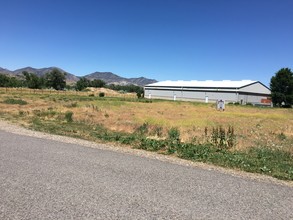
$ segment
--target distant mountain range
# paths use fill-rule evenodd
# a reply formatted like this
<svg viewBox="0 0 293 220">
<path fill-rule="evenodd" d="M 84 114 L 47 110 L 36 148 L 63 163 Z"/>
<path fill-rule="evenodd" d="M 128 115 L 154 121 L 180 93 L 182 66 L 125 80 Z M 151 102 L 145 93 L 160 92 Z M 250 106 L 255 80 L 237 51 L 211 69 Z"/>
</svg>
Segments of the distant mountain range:
<svg viewBox="0 0 293 220">
<path fill-rule="evenodd" d="M 108 84 L 114 84 L 125 85 L 132 84 L 142 86 L 153 83 L 157 82 L 157 81 L 153 79 L 149 79 L 144 77 L 134 78 L 124 78 L 112 73 L 113 72 L 96 72 L 85 76 L 84 77 L 90 80 L 99 79 L 103 80 L 104 81 Z"/>
<path fill-rule="evenodd" d="M 104 81 L 108 84 L 125 85 L 133 84 L 136 85 L 141 86 L 145 86 L 145 85 L 157 82 L 156 80 L 143 77 L 135 78 L 125 78 L 117 75 L 111 72 L 96 72 L 83 76 L 82 77 L 84 77 L 90 80 L 99 79 Z M 68 83 L 74 83 L 78 81 L 81 77 L 78 77 L 71 73 L 69 73 L 65 71 L 60 68 L 56 67 L 42 68 L 38 69 L 30 67 L 27 67 L 19 69 L 13 71 L 3 68 L 0 67 L 0 73 L 12 76 L 20 77 L 21 76 L 23 71 L 26 71 L 30 73 L 33 73 L 39 76 L 43 76 L 47 73 L 52 71 L 55 68 L 59 69 L 62 72 L 66 72 L 66 81 Z"/>
</svg>

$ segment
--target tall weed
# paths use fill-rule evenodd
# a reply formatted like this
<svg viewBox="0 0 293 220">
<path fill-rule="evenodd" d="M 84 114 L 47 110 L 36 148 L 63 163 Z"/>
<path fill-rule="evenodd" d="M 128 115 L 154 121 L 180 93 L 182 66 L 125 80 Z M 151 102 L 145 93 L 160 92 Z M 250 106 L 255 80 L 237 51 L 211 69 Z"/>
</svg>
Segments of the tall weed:
<svg viewBox="0 0 293 220">
<path fill-rule="evenodd" d="M 65 119 L 68 123 L 73 122 L 73 112 L 69 111 L 68 110 L 65 114 Z"/>
</svg>

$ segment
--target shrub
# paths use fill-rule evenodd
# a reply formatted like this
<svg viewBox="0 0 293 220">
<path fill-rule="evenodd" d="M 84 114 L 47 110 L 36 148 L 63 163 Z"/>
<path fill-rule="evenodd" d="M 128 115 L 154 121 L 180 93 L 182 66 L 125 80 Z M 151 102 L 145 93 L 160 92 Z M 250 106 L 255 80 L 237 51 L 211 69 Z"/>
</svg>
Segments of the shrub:
<svg viewBox="0 0 293 220">
<path fill-rule="evenodd" d="M 68 122 L 73 122 L 73 112 L 69 111 L 65 113 L 65 120 Z"/>
<path fill-rule="evenodd" d="M 31 121 L 32 124 L 37 127 L 42 126 L 42 125 L 41 121 L 38 117 L 34 116 Z"/>
<path fill-rule="evenodd" d="M 209 145 L 203 145 L 185 144 L 181 144 L 180 148 L 177 149 L 177 153 L 179 157 L 184 159 L 188 159 L 205 162 L 206 161 L 210 158 L 215 150 Z"/>
<path fill-rule="evenodd" d="M 19 116 L 24 116 L 25 114 L 25 112 L 23 111 L 19 111 Z"/>
<path fill-rule="evenodd" d="M 180 143 L 180 133 L 178 129 L 176 128 L 171 128 L 168 132 L 168 143 L 167 152 L 171 154 L 174 153 L 175 153 L 176 149 L 179 147 Z"/>
<path fill-rule="evenodd" d="M 227 133 L 226 133 L 224 128 L 221 126 L 212 129 L 211 140 L 212 144 L 216 147 L 221 149 L 226 148 L 230 148 L 235 146 L 236 144 L 236 136 L 234 132 L 234 128 L 233 126 L 229 126 Z"/>
<path fill-rule="evenodd" d="M 236 135 L 234 133 L 234 128 L 233 126 L 229 126 L 227 133 L 227 147 L 230 148 L 234 147 L 236 144 Z"/>
<path fill-rule="evenodd" d="M 292 105 L 288 104 L 284 104 L 286 105 L 283 105 L 280 107 L 285 108 L 292 108 Z"/>
<path fill-rule="evenodd" d="M 57 112 L 50 109 L 51 110 L 39 110 L 35 109 L 37 110 L 33 110 L 33 114 L 36 116 L 41 117 L 52 117 L 57 114 Z"/>
<path fill-rule="evenodd" d="M 166 145 L 164 141 L 160 140 L 150 139 L 146 138 L 142 138 L 138 147 L 136 148 L 141 149 L 152 151 L 157 151 L 162 149 L 165 148 Z"/>
<path fill-rule="evenodd" d="M 138 99 L 139 102 L 148 103 L 152 103 L 153 101 L 148 99 L 144 99 L 140 98 L 142 99 Z"/>
<path fill-rule="evenodd" d="M 207 138 L 208 134 L 208 128 L 206 127 L 205 126 L 204 133 L 205 138 Z"/>
<path fill-rule="evenodd" d="M 162 137 L 163 133 L 163 128 L 160 126 L 155 126 L 153 130 L 154 134 L 158 137 Z"/>
<path fill-rule="evenodd" d="M 282 131 L 281 133 L 277 135 L 278 139 L 282 141 L 285 140 L 286 140 L 286 136 Z"/>
<path fill-rule="evenodd" d="M 99 97 L 104 97 L 105 95 L 105 93 L 104 92 L 100 92 L 99 95 Z"/>
<path fill-rule="evenodd" d="M 142 92 L 137 92 L 136 94 L 138 99 L 143 98 L 144 97 L 144 93 Z"/>
<path fill-rule="evenodd" d="M 226 147 L 226 140 L 225 129 L 221 126 L 220 125 L 219 132 L 219 140 L 220 138 L 218 147 L 222 148 Z"/>
<path fill-rule="evenodd" d="M 7 99 L 3 101 L 4 103 L 9 104 L 13 104 L 24 105 L 29 104 L 27 102 L 21 99 Z"/>
<path fill-rule="evenodd" d="M 171 128 L 168 132 L 168 139 L 173 141 L 180 142 L 180 131 L 176 128 Z"/>
<path fill-rule="evenodd" d="M 148 133 L 149 128 L 149 124 L 146 122 L 144 123 L 136 129 L 136 132 L 141 135 L 144 135 Z"/>
<path fill-rule="evenodd" d="M 91 107 L 93 111 L 99 111 L 99 107 L 92 104 Z"/>
<path fill-rule="evenodd" d="M 77 102 L 71 102 L 73 103 L 69 103 L 65 105 L 63 106 L 69 108 L 74 108 L 78 106 Z"/>
<path fill-rule="evenodd" d="M 211 136 L 211 140 L 214 146 L 218 146 L 219 131 L 218 127 L 216 128 L 213 127 Z"/>
</svg>

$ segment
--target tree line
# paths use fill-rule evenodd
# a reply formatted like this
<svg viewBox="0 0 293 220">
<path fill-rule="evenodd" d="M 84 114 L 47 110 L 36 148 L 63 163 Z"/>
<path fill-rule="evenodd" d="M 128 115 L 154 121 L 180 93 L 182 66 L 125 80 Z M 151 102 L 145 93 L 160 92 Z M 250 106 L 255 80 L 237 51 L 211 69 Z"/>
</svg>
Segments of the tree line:
<svg viewBox="0 0 293 220">
<path fill-rule="evenodd" d="M 142 87 L 131 84 L 129 85 L 119 85 L 111 84 L 107 85 L 103 80 L 98 79 L 90 80 L 84 77 L 83 77 L 78 81 L 77 81 L 75 85 L 75 89 L 78 91 L 80 91 L 84 90 L 89 87 L 102 88 L 106 88 L 117 91 L 131 93 L 136 93 L 138 97 L 139 98 L 143 96 L 144 91 Z"/>
<path fill-rule="evenodd" d="M 57 90 L 64 90 L 66 86 L 66 73 L 61 71 L 57 69 L 53 69 L 51 72 L 47 73 L 43 76 L 40 77 L 33 73 L 28 73 L 30 72 L 24 71 L 22 72 L 22 76 L 18 77 L 12 77 L 2 74 L 0 74 L 0 87 L 25 87 L 33 89 L 38 89 L 51 88 Z"/>
<path fill-rule="evenodd" d="M 97 79 L 91 80 L 84 77 L 80 78 L 76 83 L 76 84 L 71 86 L 66 84 L 66 73 L 61 71 L 57 69 L 53 69 L 52 71 L 47 73 L 43 76 L 38 76 L 35 74 L 24 71 L 20 77 L 16 77 L 8 76 L 4 74 L 0 74 L 0 87 L 26 87 L 32 89 L 43 89 L 47 88 L 51 89 L 60 90 L 68 89 L 73 90 L 82 91 L 89 87 L 101 88 L 103 87 L 122 92 L 135 92 L 139 98 L 143 96 L 143 88 L 139 86 L 133 85 L 116 85 L 112 84 L 108 85 L 102 80 Z"/>
</svg>

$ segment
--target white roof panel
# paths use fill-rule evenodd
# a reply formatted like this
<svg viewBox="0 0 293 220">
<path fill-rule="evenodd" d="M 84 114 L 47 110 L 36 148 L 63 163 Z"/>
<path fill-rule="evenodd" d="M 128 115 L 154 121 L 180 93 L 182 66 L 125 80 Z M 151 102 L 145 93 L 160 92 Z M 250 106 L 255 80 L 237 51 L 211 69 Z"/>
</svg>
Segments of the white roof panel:
<svg viewBox="0 0 293 220">
<path fill-rule="evenodd" d="M 170 87 L 203 87 L 212 88 L 210 87 L 223 88 L 238 88 L 254 83 L 258 82 L 256 81 L 249 80 L 233 81 L 229 80 L 217 81 L 210 80 L 202 81 L 198 81 L 194 80 L 190 81 L 181 81 L 183 80 L 175 81 L 171 81 L 167 80 L 169 81 L 164 81 L 158 82 L 151 84 L 145 86 L 156 86 L 161 87 L 159 86 Z"/>
</svg>

